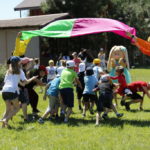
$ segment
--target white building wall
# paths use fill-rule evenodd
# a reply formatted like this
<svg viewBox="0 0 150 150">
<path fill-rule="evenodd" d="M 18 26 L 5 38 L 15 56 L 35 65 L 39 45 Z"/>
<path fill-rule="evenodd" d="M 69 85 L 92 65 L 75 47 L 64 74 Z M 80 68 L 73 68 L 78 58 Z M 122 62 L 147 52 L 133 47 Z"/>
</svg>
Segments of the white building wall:
<svg viewBox="0 0 150 150">
<path fill-rule="evenodd" d="M 17 35 L 19 31 L 20 30 L 14 29 L 0 29 L 0 64 L 2 64 L 6 63 L 7 59 L 11 56 L 11 54 L 15 47 L 15 40 Z M 25 56 L 30 57 L 39 57 L 40 55 L 39 41 L 39 37 L 35 37 L 37 38 L 33 38 L 30 42 L 27 48 L 27 52 L 26 52 Z M 30 30 L 32 29 L 27 29 Z M 23 28 L 22 30 L 24 30 Z"/>
</svg>

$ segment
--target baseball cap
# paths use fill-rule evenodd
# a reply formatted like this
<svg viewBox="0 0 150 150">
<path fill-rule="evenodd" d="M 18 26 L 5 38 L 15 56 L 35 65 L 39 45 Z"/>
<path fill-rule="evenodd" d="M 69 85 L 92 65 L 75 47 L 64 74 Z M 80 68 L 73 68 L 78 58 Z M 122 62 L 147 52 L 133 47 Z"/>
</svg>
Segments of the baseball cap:
<svg viewBox="0 0 150 150">
<path fill-rule="evenodd" d="M 14 62 L 18 62 L 21 61 L 20 57 L 16 56 L 12 56 L 10 59 L 10 63 Z"/>
<path fill-rule="evenodd" d="M 85 63 L 80 63 L 79 66 L 79 72 L 84 72 L 85 70 Z"/>
<path fill-rule="evenodd" d="M 108 80 L 110 76 L 108 74 L 106 75 L 102 75 L 100 79 L 101 82 L 108 82 L 110 80 Z"/>
<path fill-rule="evenodd" d="M 69 67 L 75 67 L 75 62 L 72 60 L 70 60 L 66 62 L 66 66 Z"/>
<path fill-rule="evenodd" d="M 100 59 L 96 58 L 93 60 L 93 64 L 100 64 L 101 60 L 100 62 Z"/>
</svg>

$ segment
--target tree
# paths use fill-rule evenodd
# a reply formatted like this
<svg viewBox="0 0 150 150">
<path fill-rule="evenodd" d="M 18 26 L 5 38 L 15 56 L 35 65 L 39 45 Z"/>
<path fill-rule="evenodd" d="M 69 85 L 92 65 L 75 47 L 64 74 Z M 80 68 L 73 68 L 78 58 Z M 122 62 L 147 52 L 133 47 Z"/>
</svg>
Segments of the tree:
<svg viewBox="0 0 150 150">
<path fill-rule="evenodd" d="M 42 6 L 42 10 L 46 13 L 62 13 L 67 12 L 70 14 L 71 18 L 94 17 L 112 18 L 113 19 L 119 20 L 124 23 L 134 27 L 137 29 L 137 35 L 142 38 L 145 39 L 150 35 L 150 0 L 47 0 Z M 123 44 L 128 47 L 130 44 L 128 40 L 119 37 L 119 36 L 112 34 L 104 33 L 100 35 L 104 38 L 101 38 L 101 43 L 105 42 L 105 46 L 107 43 L 107 48 L 110 49 L 114 44 L 119 43 Z M 92 44 L 93 41 L 93 45 L 100 45 L 99 41 L 100 37 L 101 36 L 97 36 L 93 35 L 94 36 L 87 36 L 90 40 Z"/>
</svg>

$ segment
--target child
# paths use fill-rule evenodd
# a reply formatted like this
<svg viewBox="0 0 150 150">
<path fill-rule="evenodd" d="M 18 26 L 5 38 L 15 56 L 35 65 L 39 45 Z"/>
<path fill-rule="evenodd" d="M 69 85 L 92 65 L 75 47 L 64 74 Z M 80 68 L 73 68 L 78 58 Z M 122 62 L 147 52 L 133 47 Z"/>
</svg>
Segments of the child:
<svg viewBox="0 0 150 150">
<path fill-rule="evenodd" d="M 105 74 L 101 76 L 101 78 L 99 88 L 100 93 L 99 94 L 99 98 L 97 104 L 97 111 L 98 111 L 96 115 L 96 125 L 99 125 L 99 121 L 101 117 L 101 113 L 104 111 L 106 111 L 103 115 L 102 117 L 105 119 L 107 117 L 108 109 L 113 109 L 113 110 L 115 113 L 117 117 L 121 117 L 124 115 L 119 113 L 118 113 L 116 109 L 112 103 L 113 97 L 113 91 L 114 85 L 109 77 L 109 75 L 107 74 Z"/>
<path fill-rule="evenodd" d="M 94 76 L 93 69 L 91 68 L 87 68 L 85 77 L 84 78 L 85 87 L 83 93 L 83 101 L 84 105 L 83 110 L 83 117 L 87 116 L 86 115 L 86 110 L 90 109 L 91 114 L 93 114 L 92 107 L 93 109 L 94 103 L 98 102 L 97 101 L 97 97 L 95 93 L 94 91 L 93 93 L 93 89 L 94 89 L 97 84 L 98 86 L 98 81 L 96 77 Z M 90 107 L 90 103 L 91 101 L 92 105 Z"/>
<path fill-rule="evenodd" d="M 61 77 L 61 81 L 59 86 L 60 92 L 61 97 L 64 105 L 63 110 L 65 113 L 66 111 L 66 115 L 64 121 L 66 123 L 67 123 L 70 116 L 72 112 L 72 109 L 74 105 L 74 97 L 73 88 L 73 84 L 74 80 L 78 85 L 79 83 L 80 88 L 82 88 L 80 81 L 78 80 L 76 72 L 74 70 L 75 65 L 74 61 L 70 60 L 69 62 L 68 60 L 66 64 L 67 68 L 62 71 Z M 67 112 L 66 110 L 67 108 Z"/>
<path fill-rule="evenodd" d="M 73 52 L 72 54 L 73 58 L 73 60 L 75 63 L 75 69 L 74 67 L 75 71 L 76 72 L 78 73 L 79 71 L 79 65 L 82 61 L 81 60 L 78 56 L 77 52 Z"/>
<path fill-rule="evenodd" d="M 2 91 L 2 96 L 4 100 L 6 106 L 6 110 L 4 115 L 1 121 L 3 123 L 2 127 L 10 126 L 8 125 L 8 121 L 19 111 L 20 107 L 18 99 L 19 94 L 19 90 L 18 86 L 19 82 L 23 85 L 27 84 L 33 80 L 34 80 L 38 77 L 35 76 L 27 80 L 24 73 L 21 69 L 21 64 L 20 66 L 21 60 L 20 58 L 16 56 L 12 56 L 10 59 L 10 63 L 9 68 L 7 71 L 6 76 L 5 74 L 4 85 Z"/>
<path fill-rule="evenodd" d="M 104 49 L 102 48 L 101 47 L 98 55 L 98 57 L 101 61 L 100 64 L 103 70 L 106 69 L 106 63 Z"/>
<path fill-rule="evenodd" d="M 45 93 L 43 97 L 44 100 L 46 100 L 46 96 L 48 96 L 49 100 L 49 105 L 47 109 L 43 115 L 38 121 L 40 123 L 44 123 L 44 122 L 43 118 L 44 119 L 48 116 L 49 112 L 51 116 L 54 115 L 57 117 L 58 117 L 59 100 L 58 96 L 59 92 L 58 93 L 59 89 L 60 79 L 60 75 L 57 75 L 55 79 L 54 79 L 48 83 L 45 89 Z"/>
<path fill-rule="evenodd" d="M 82 110 L 81 101 L 81 99 L 83 95 L 83 90 L 85 85 L 84 82 L 84 77 L 85 73 L 84 75 L 85 71 L 85 63 L 80 63 L 79 66 L 79 70 L 78 77 L 81 84 L 82 85 L 82 89 L 78 86 L 76 87 L 78 102 L 79 110 Z"/>
<path fill-rule="evenodd" d="M 54 65 L 54 61 L 53 60 L 49 60 L 49 65 L 50 66 L 46 67 L 48 73 L 47 76 L 47 80 L 48 82 L 54 79 L 56 75 L 56 67 Z"/>
<path fill-rule="evenodd" d="M 124 95 L 124 91 L 127 87 L 127 85 L 125 77 L 123 73 L 124 72 L 124 68 L 121 66 L 117 66 L 116 69 L 116 75 L 118 75 L 114 77 L 110 76 L 110 77 L 112 80 L 116 80 L 117 78 L 119 85 L 119 89 L 118 87 L 115 93 L 117 93 L 121 95 L 122 97 Z"/>
<path fill-rule="evenodd" d="M 62 72 L 66 67 L 66 61 L 64 60 L 60 60 L 60 65 L 56 70 L 57 74 L 59 72 L 60 75 Z"/>
<path fill-rule="evenodd" d="M 94 67 L 93 68 L 94 74 L 98 81 L 100 78 L 100 73 L 103 72 L 103 71 L 100 65 L 101 60 L 97 58 L 93 60 Z"/>
</svg>

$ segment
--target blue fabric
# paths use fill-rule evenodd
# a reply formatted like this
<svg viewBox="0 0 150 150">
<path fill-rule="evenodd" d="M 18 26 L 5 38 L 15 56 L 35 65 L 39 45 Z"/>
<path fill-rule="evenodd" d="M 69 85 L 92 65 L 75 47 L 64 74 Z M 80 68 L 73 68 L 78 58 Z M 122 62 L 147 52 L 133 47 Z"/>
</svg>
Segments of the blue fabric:
<svg viewBox="0 0 150 150">
<path fill-rule="evenodd" d="M 98 83 L 98 81 L 96 77 L 94 76 L 96 75 L 91 75 L 93 76 L 85 76 L 84 79 L 85 87 L 83 93 L 84 94 L 95 94 L 95 92 L 93 92 L 93 90 Z"/>
<path fill-rule="evenodd" d="M 56 77 L 56 78 L 49 82 L 48 84 L 50 84 L 50 85 L 47 91 L 47 95 L 55 96 L 58 97 L 59 87 L 60 81 L 60 77 Z"/>
</svg>

